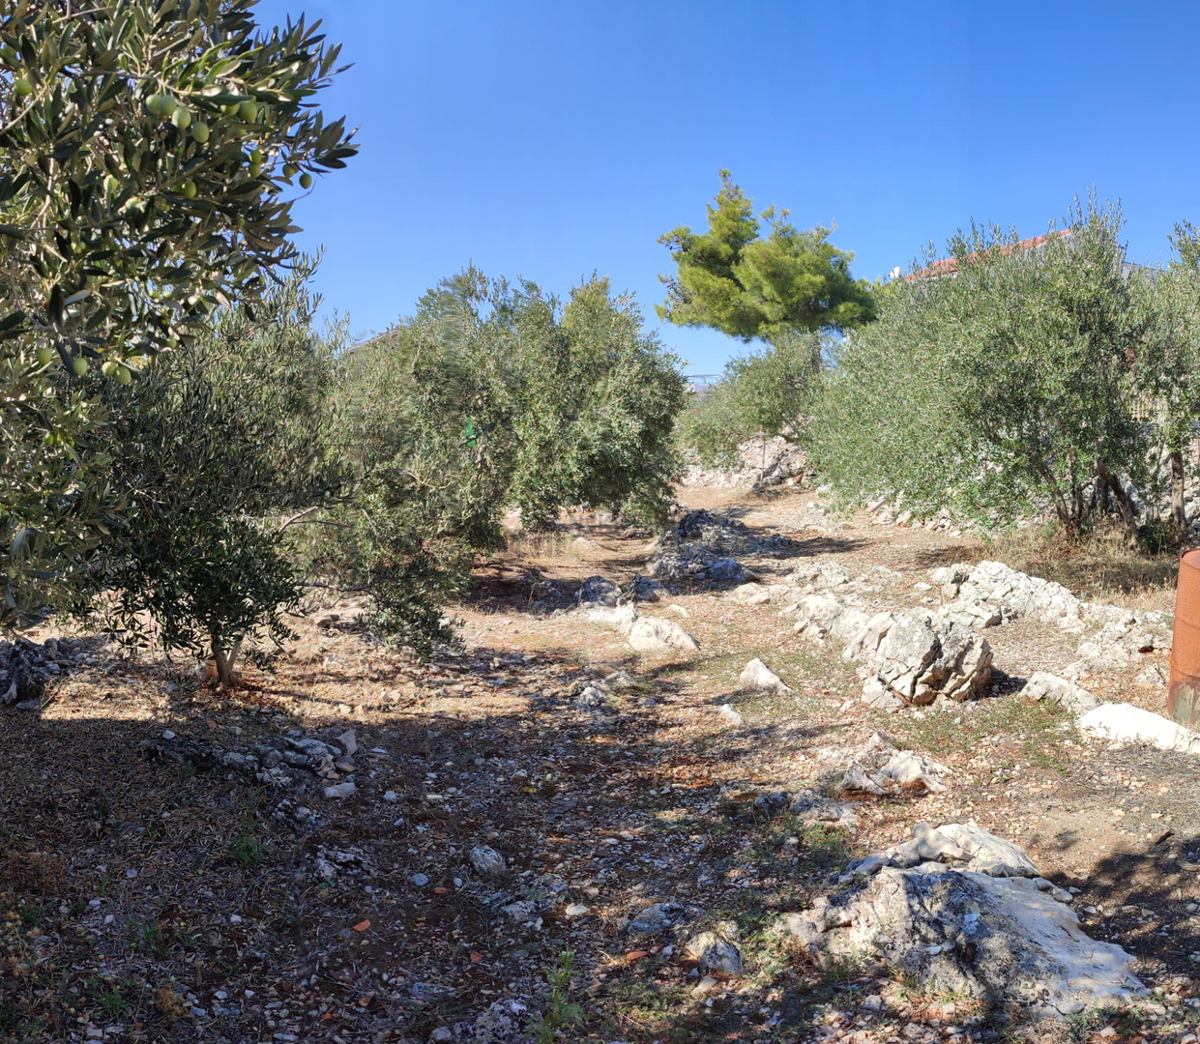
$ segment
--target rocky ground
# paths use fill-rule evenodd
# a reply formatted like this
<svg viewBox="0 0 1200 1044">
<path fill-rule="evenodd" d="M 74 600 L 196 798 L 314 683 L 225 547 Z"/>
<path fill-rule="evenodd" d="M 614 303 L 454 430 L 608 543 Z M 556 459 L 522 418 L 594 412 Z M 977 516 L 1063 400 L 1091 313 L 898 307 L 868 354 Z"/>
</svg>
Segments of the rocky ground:
<svg viewBox="0 0 1200 1044">
<path fill-rule="evenodd" d="M 1171 602 L 1169 585 L 1036 585 L 979 562 L 1006 557 L 943 526 L 917 529 L 867 514 L 837 520 L 812 492 L 681 489 L 680 529 L 667 541 L 586 519 L 558 538 L 523 538 L 485 569 L 461 606 L 466 650 L 422 666 L 384 648 L 362 629 L 352 602 L 321 606 L 282 650 L 252 650 L 244 690 L 220 697 L 196 679 L 193 663 L 127 658 L 92 637 L 36 633 L 9 662 L 0 781 L 0 1041 L 408 1042 L 651 1041 L 1190 1041 L 1200 1029 L 1200 783 L 1189 737 L 1120 745 L 1096 736 L 1093 704 L 1163 710 Z M 1070 941 L 1091 971 L 1051 989 L 1052 968 L 1017 954 L 1018 914 L 988 914 L 991 936 L 971 935 L 984 896 L 1002 891 Z M 930 917 L 897 927 L 881 905 L 898 886 Z M 1101 965 L 1113 972 L 1108 994 L 1091 980 Z"/>
</svg>

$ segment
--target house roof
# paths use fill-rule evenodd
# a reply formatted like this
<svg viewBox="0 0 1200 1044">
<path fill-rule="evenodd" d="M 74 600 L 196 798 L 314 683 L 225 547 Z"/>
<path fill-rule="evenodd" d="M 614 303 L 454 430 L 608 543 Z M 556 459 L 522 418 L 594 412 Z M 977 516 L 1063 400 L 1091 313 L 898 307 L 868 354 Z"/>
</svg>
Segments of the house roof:
<svg viewBox="0 0 1200 1044">
<path fill-rule="evenodd" d="M 959 259 L 953 257 L 937 261 L 923 269 L 904 276 L 905 281 L 911 282 L 957 275 Z M 1003 244 L 999 247 L 1001 254 L 1007 256 L 1032 250 L 1054 239 L 1068 237 L 1072 231 L 1068 229 L 1048 233 L 1013 243 Z M 967 255 L 969 259 L 979 256 L 978 252 Z"/>
</svg>

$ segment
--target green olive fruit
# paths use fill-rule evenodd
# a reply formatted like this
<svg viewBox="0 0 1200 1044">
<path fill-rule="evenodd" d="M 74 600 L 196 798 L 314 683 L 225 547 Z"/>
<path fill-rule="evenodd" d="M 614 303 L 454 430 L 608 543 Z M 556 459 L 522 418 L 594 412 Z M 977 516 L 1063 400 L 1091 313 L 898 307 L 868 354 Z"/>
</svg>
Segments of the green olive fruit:
<svg viewBox="0 0 1200 1044">
<path fill-rule="evenodd" d="M 110 195 L 115 195 L 119 192 L 121 185 L 119 180 L 115 175 L 109 174 L 104 178 L 103 186 L 106 193 Z"/>
<path fill-rule="evenodd" d="M 192 114 L 188 109 L 181 107 L 176 109 L 172 117 L 172 122 L 176 128 L 183 130 L 187 129 L 190 125 L 192 121 Z"/>
<path fill-rule="evenodd" d="M 200 144 L 206 143 L 209 139 L 210 132 L 208 126 L 204 123 L 196 123 L 191 126 L 191 134 L 193 139 Z"/>
<path fill-rule="evenodd" d="M 311 188 L 313 184 L 313 179 L 312 175 L 308 173 L 305 173 L 300 176 L 299 183 L 301 188 L 306 190 Z"/>
<path fill-rule="evenodd" d="M 240 106 L 236 101 L 232 103 L 229 103 L 222 106 L 222 111 L 225 115 L 234 116 L 238 114 Z"/>
<path fill-rule="evenodd" d="M 158 94 L 148 97 L 146 104 L 147 108 L 152 114 L 162 117 L 170 117 L 176 109 L 177 105 L 173 96 L 166 94 Z"/>
<path fill-rule="evenodd" d="M 261 163 L 251 162 L 249 165 L 249 173 L 252 178 L 257 178 L 260 176 L 262 169 Z"/>
<path fill-rule="evenodd" d="M 101 369 L 103 374 L 107 377 L 113 377 L 120 367 L 120 364 L 114 360 L 109 359 L 103 363 Z"/>
<path fill-rule="evenodd" d="M 52 447 L 57 443 L 58 439 L 57 435 L 53 432 L 47 432 L 43 439 L 43 445 L 47 447 Z"/>
<path fill-rule="evenodd" d="M 282 171 L 283 175 L 288 178 L 295 176 L 298 172 L 299 168 L 292 164 L 285 164 Z"/>
<path fill-rule="evenodd" d="M 238 108 L 238 112 L 242 120 L 246 122 L 255 122 L 258 114 L 258 106 L 252 101 L 242 101 Z"/>
<path fill-rule="evenodd" d="M 22 97 L 28 97 L 33 91 L 33 85 L 27 78 L 19 78 L 14 81 L 14 88 L 17 94 Z"/>
<path fill-rule="evenodd" d="M 72 370 L 77 377 L 82 377 L 88 372 L 88 362 L 82 357 L 76 357 L 72 362 Z"/>
<path fill-rule="evenodd" d="M 194 199 L 197 194 L 197 186 L 195 182 L 190 180 L 183 184 L 182 189 L 182 193 L 186 199 Z"/>
<path fill-rule="evenodd" d="M 132 373 L 128 367 L 121 365 L 116 369 L 115 379 L 119 385 L 126 385 L 130 383 L 132 377 Z"/>
<path fill-rule="evenodd" d="M 264 155 L 261 149 L 255 148 L 250 155 L 250 162 L 255 163 L 262 164 L 264 160 Z"/>
<path fill-rule="evenodd" d="M 36 359 L 39 366 L 46 366 L 51 362 L 54 356 L 53 350 L 47 346 L 40 346 L 36 352 Z"/>
</svg>

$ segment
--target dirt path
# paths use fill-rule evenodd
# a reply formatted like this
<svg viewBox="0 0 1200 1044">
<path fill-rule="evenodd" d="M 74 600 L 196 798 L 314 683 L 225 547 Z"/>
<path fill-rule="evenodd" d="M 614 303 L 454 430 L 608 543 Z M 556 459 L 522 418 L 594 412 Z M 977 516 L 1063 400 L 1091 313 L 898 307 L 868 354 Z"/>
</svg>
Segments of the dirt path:
<svg viewBox="0 0 1200 1044">
<path fill-rule="evenodd" d="M 122 661 L 110 650 L 63 642 L 64 676 L 39 714 L 5 712 L 0 804 L 0 1041 L 265 1041 L 668 1041 L 1177 1040 L 1200 1025 L 1191 974 L 1200 958 L 1200 785 L 1194 758 L 1087 741 L 1054 706 L 1017 699 L 1014 680 L 1071 662 L 1078 637 L 1026 619 L 988 630 L 1002 678 L 987 698 L 946 711 L 875 712 L 857 699 L 861 684 L 839 647 L 798 637 L 777 603 L 749 606 L 706 584 L 669 584 L 669 597 L 646 611 L 675 619 L 701 643 L 697 658 L 635 656 L 621 635 L 570 612 L 580 582 L 598 573 L 625 585 L 646 566 L 648 535 L 580 519 L 578 539 L 532 541 L 490 565 L 461 607 L 467 653 L 416 666 L 356 631 L 307 623 L 286 651 L 256 655 L 251 688 L 231 702 L 201 690 L 185 664 Z M 1024 846 L 1045 875 L 1075 891 L 1074 905 L 1090 935 L 1125 945 L 1155 996 L 1137 1015 L 1089 1014 L 1065 1025 L 1024 1027 L 867 966 L 820 971 L 768 931 L 776 916 L 805 908 L 853 858 L 909 837 L 913 823 L 970 820 Z M 833 560 L 859 578 L 868 608 L 932 605 L 938 592 L 918 589 L 932 566 L 980 559 L 980 547 L 941 532 L 874 524 L 868 517 L 812 525 L 810 492 L 755 499 L 737 491 L 683 490 L 681 500 L 743 522 L 766 549 L 738 557 L 767 583 L 779 582 L 800 563 Z M 945 793 L 859 803 L 856 829 L 816 827 L 735 799 L 820 785 L 819 747 L 853 745 L 878 730 L 954 770 Z M 688 939 L 714 924 L 738 943 L 741 975 L 702 976 Z M 1086 682 L 1096 695 L 1161 710 L 1162 692 L 1137 686 L 1134 667 Z M 759 656 L 796 691 L 784 697 L 738 693 L 738 673 Z M 298 749 L 312 739 L 331 745 L 319 776 Z M 669 903 L 661 931 L 639 932 L 639 913 Z M 221 759 L 228 750 L 252 757 L 253 765 Z M 324 796 L 349 777 L 353 794 Z M 742 717 L 738 726 L 718 711 L 727 703 Z"/>
</svg>

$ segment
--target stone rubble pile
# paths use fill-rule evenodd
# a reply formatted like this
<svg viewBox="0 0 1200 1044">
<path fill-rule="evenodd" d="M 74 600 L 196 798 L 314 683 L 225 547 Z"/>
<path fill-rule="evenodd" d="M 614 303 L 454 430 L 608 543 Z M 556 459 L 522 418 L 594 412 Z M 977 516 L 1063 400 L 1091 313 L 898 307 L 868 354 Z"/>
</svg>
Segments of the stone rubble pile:
<svg viewBox="0 0 1200 1044">
<path fill-rule="evenodd" d="M 1023 573 L 998 562 L 985 560 L 974 566 L 959 564 L 932 570 L 928 575 L 931 582 L 941 586 L 941 594 L 949 604 L 945 607 L 948 613 L 960 612 L 990 621 L 981 626 L 990 626 L 1027 615 L 1069 630 L 1081 630 L 1080 603 L 1070 591 L 1062 585 Z"/>
<path fill-rule="evenodd" d="M 951 824 L 934 829 L 918 823 L 912 840 L 863 859 L 838 880 L 846 889 L 817 899 L 809 911 L 790 914 L 777 921 L 776 930 L 801 948 L 820 965 L 833 965 L 840 957 L 874 955 L 890 969 L 920 981 L 926 989 L 959 994 L 986 1002 L 991 1007 L 1022 1010 L 1037 1016 L 1063 1017 L 1097 1006 L 1132 1003 L 1147 992 L 1133 973 L 1133 957 L 1117 945 L 1092 940 L 1080 929 L 1078 918 L 1068 905 L 1070 896 L 1040 876 L 1024 851 L 972 824 Z"/>
<path fill-rule="evenodd" d="M 138 748 L 145 759 L 166 761 L 200 774 L 219 773 L 229 778 L 240 777 L 277 788 L 297 788 L 302 792 L 307 790 L 312 776 L 328 784 L 323 790 L 327 798 L 347 797 L 355 792 L 354 777 L 358 767 L 352 759 L 358 748 L 353 729 L 336 738 L 336 745 L 311 737 L 292 735 L 274 737 L 270 742 L 254 743 L 242 749 L 229 749 L 212 742 L 177 736 L 168 730 L 159 739 L 142 741 Z"/>
<path fill-rule="evenodd" d="M 35 710 L 39 708 L 51 680 L 63 676 L 86 660 L 86 653 L 80 649 L 71 650 L 68 645 L 52 638 L 40 645 L 22 637 L 17 637 L 11 641 L 0 641 L 0 707 L 12 706 L 19 710 Z"/>
<path fill-rule="evenodd" d="M 686 513 L 675 526 L 650 546 L 647 570 L 649 577 L 658 579 L 721 582 L 741 582 L 751 577 L 735 557 L 740 554 L 771 554 L 789 549 L 794 545 L 790 539 L 782 535 L 757 533 L 740 521 L 715 515 L 703 510 Z"/>
<path fill-rule="evenodd" d="M 1158 611 L 1133 612 L 1119 607 L 1079 601 L 1065 586 L 1011 568 L 999 562 L 984 561 L 975 566 L 960 564 L 934 569 L 928 574 L 931 582 L 938 585 L 947 603 L 938 609 L 938 615 L 958 624 L 981 629 L 1027 616 L 1077 634 L 1098 625 L 1101 630 L 1082 639 L 1078 648 L 1079 659 L 1062 670 L 1065 677 L 1076 680 L 1096 671 L 1118 669 L 1137 664 L 1142 654 L 1171 647 L 1170 617 Z"/>
<path fill-rule="evenodd" d="M 933 531 L 944 531 L 953 536 L 963 536 L 962 530 L 948 507 L 943 507 L 934 517 L 917 519 L 912 511 L 904 507 L 902 498 L 889 499 L 885 497 L 879 497 L 867 503 L 864 509 L 875 525 L 918 526 Z"/>
</svg>

